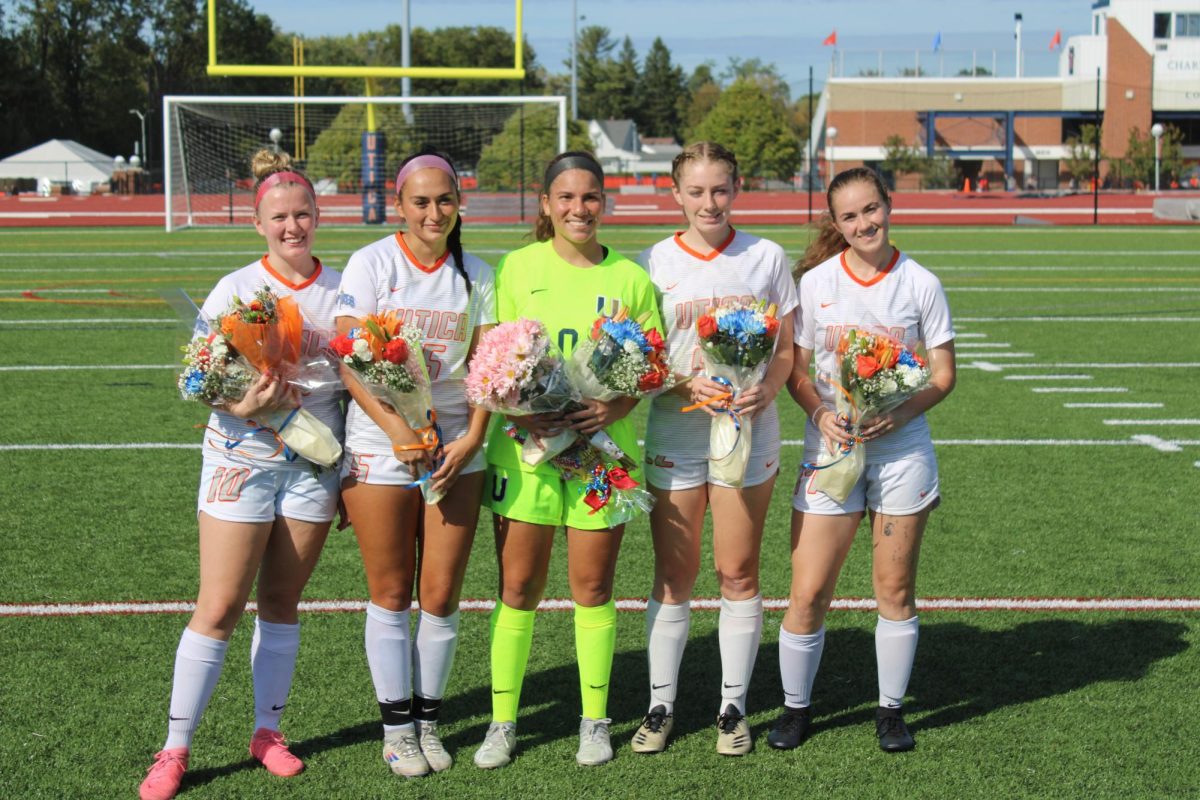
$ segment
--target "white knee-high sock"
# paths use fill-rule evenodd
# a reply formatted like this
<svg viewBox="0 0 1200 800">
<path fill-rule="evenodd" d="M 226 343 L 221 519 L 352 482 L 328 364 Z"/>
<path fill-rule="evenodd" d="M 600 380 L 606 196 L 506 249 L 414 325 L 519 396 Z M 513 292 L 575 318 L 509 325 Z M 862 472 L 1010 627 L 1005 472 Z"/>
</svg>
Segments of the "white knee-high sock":
<svg viewBox="0 0 1200 800">
<path fill-rule="evenodd" d="M 279 722 L 288 697 L 293 677 L 300 641 L 300 624 L 268 623 L 256 617 L 255 627 L 250 654 L 255 702 L 255 728 L 279 729 Z"/>
<path fill-rule="evenodd" d="M 879 690 L 879 703 L 880 707 L 899 708 L 902 704 L 911 674 L 918 641 L 918 616 L 902 621 L 888 620 L 879 616 L 875 633 Z"/>
<path fill-rule="evenodd" d="M 825 626 L 812 634 L 793 634 L 784 629 L 781 624 L 779 638 L 779 659 L 785 706 L 792 708 L 802 708 L 811 705 L 812 689 L 822 656 L 825 639 Z"/>
<path fill-rule="evenodd" d="M 665 707 L 668 714 L 673 713 L 673 707 L 677 694 L 677 687 L 680 665 L 687 643 L 690 627 L 690 602 L 679 604 L 663 604 L 651 598 L 648 602 L 646 616 L 647 647 L 651 690 L 650 709 L 660 704 Z"/>
<path fill-rule="evenodd" d="M 411 723 L 411 647 L 409 610 L 391 611 L 369 602 L 367 608 L 365 635 L 366 655 L 380 708 L 385 730 Z"/>
<path fill-rule="evenodd" d="M 416 637 L 413 679 L 413 690 L 416 695 L 427 700 L 438 700 L 443 697 L 456 652 L 460 614 L 457 610 L 449 616 L 439 617 L 424 611 L 420 613 Z"/>
<path fill-rule="evenodd" d="M 748 689 L 761 637 L 763 614 L 763 604 L 761 594 L 745 600 L 734 601 L 721 597 L 718 638 L 722 664 L 721 713 L 729 703 L 734 704 L 741 713 L 745 714 Z"/>
<path fill-rule="evenodd" d="M 171 698 L 169 708 L 168 736 L 162 749 L 189 747 L 195 730 L 219 679 L 228 646 L 227 642 L 201 635 L 185 628 L 177 649 Z"/>
</svg>

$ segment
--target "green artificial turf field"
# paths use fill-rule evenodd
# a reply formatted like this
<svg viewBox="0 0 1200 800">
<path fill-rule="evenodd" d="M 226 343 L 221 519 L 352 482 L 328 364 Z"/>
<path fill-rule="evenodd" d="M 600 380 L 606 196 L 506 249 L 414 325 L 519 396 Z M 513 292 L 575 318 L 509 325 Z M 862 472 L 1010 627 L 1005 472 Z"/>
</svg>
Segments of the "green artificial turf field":
<svg viewBox="0 0 1200 800">
<path fill-rule="evenodd" d="M 835 609 L 816 691 L 813 736 L 796 752 L 772 753 L 764 738 L 781 700 L 775 648 L 781 611 L 769 610 L 748 708 L 757 750 L 738 760 L 714 753 L 719 671 L 715 611 L 695 612 L 671 748 L 657 757 L 637 757 L 626 746 L 648 700 L 641 613 L 621 614 L 610 708 L 617 759 L 597 769 L 575 767 L 578 694 L 570 613 L 541 613 L 523 697 L 517 761 L 498 772 L 482 772 L 469 763 L 488 722 L 487 615 L 468 612 L 442 718 L 444 737 L 457 762 L 450 772 L 406 783 L 381 763 L 375 700 L 362 649 L 362 612 L 309 612 L 284 730 L 309 769 L 297 779 L 274 779 L 247 757 L 253 719 L 248 664 L 249 616 L 235 635 L 223 678 L 197 735 L 182 798 L 281 797 L 307 798 L 576 796 L 708 798 L 807 794 L 834 797 L 1192 797 L 1200 795 L 1200 773 L 1190 732 L 1198 709 L 1200 570 L 1200 401 L 1200 228 L 894 228 L 893 241 L 941 277 L 955 317 L 960 370 L 956 391 L 931 413 L 944 502 L 928 524 L 919 582 L 921 597 L 969 599 L 946 610 L 925 610 L 907 717 L 920 744 L 914 753 L 888 757 L 876 749 L 871 716 L 876 696 L 872 612 Z M 0 566 L 0 796 L 17 798 L 131 797 L 163 738 L 174 651 L 185 613 L 79 613 L 68 604 L 190 601 L 196 590 L 195 498 L 203 408 L 177 399 L 174 369 L 186 331 L 158 296 L 181 287 L 199 302 L 219 277 L 262 254 L 253 230 L 7 229 L 0 236 L 0 455 L 4 476 L 0 520 L 6 539 Z M 762 589 L 768 599 L 787 596 L 789 501 L 801 448 L 786 443 L 763 546 Z M 365 600 L 365 585 L 353 535 L 333 533 L 306 596 L 310 600 Z M 617 572 L 617 598 L 646 598 L 653 575 L 648 526 L 640 519 L 628 528 Z M 489 519 L 481 522 L 463 596 L 488 601 L 497 585 Z M 334 269 L 381 230 L 324 227 L 315 252 Z M 491 262 L 523 241 L 522 229 L 466 226 L 465 247 Z M 860 536 L 842 574 L 838 598 L 870 598 L 869 539 Z M 1192 600 L 1176 609 L 1132 610 L 1123 602 L 1012 611 L 1011 599 Z M 601 240 L 630 256 L 667 234 L 669 228 L 606 227 Z M 754 228 L 798 256 L 808 236 L 797 228 Z M 785 397 L 780 400 L 785 441 L 802 438 L 802 413 Z M 547 598 L 569 597 L 561 546 L 552 563 Z M 715 598 L 716 580 L 706 567 L 696 596 Z"/>
</svg>

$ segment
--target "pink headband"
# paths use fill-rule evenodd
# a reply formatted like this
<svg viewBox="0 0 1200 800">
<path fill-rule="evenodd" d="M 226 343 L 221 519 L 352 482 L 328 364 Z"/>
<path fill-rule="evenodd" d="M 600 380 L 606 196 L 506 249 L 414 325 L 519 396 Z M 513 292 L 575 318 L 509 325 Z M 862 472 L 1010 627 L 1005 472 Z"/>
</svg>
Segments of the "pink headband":
<svg viewBox="0 0 1200 800">
<path fill-rule="evenodd" d="M 441 157 L 433 154 L 424 154 L 416 157 L 407 162 L 398 172 L 395 183 L 396 191 L 398 196 L 403 184 L 411 174 L 419 170 L 430 168 L 437 169 L 448 175 L 457 187 L 458 182 L 456 173 L 448 161 Z"/>
<path fill-rule="evenodd" d="M 273 173 L 262 180 L 256 193 L 254 204 L 256 211 L 267 191 L 281 183 L 293 183 L 301 185 L 307 191 L 316 206 L 315 192 L 311 183 L 306 177 L 299 173 L 285 170 Z"/>
</svg>

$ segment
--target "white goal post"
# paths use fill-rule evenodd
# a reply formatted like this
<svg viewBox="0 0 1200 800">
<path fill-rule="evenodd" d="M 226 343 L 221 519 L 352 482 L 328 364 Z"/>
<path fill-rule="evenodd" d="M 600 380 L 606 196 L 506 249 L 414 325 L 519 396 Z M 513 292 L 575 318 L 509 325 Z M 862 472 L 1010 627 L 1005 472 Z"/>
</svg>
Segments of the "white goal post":
<svg viewBox="0 0 1200 800">
<path fill-rule="evenodd" d="M 517 195 L 538 184 L 545 164 L 553 155 L 567 149 L 567 102 L 563 96 L 405 97 L 169 96 L 163 98 L 165 230 L 248 223 L 253 205 L 250 159 L 259 148 L 276 146 L 289 153 L 318 189 L 323 220 L 335 223 L 385 223 L 393 179 L 400 159 L 425 145 L 450 155 L 459 171 L 465 192 L 501 197 Z M 383 156 L 370 159 L 374 171 L 367 169 L 363 149 L 380 151 Z M 363 138 L 371 119 L 379 136 Z"/>
</svg>

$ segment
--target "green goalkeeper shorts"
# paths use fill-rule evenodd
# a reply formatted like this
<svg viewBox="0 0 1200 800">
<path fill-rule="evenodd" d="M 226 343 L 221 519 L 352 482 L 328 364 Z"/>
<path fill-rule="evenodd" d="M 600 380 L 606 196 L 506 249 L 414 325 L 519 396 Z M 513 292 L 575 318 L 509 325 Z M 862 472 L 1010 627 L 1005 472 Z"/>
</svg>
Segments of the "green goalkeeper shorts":
<svg viewBox="0 0 1200 800">
<path fill-rule="evenodd" d="M 513 520 L 535 524 L 557 526 L 563 525 L 580 530 L 599 530 L 614 527 L 624 521 L 630 514 L 617 512 L 613 502 L 594 512 L 584 501 L 584 482 L 576 480 L 565 481 L 555 475 L 547 475 L 541 472 L 529 472 L 488 464 L 483 504 L 499 515 Z M 630 475 L 639 485 L 643 483 L 642 469 L 638 468 Z"/>
</svg>

